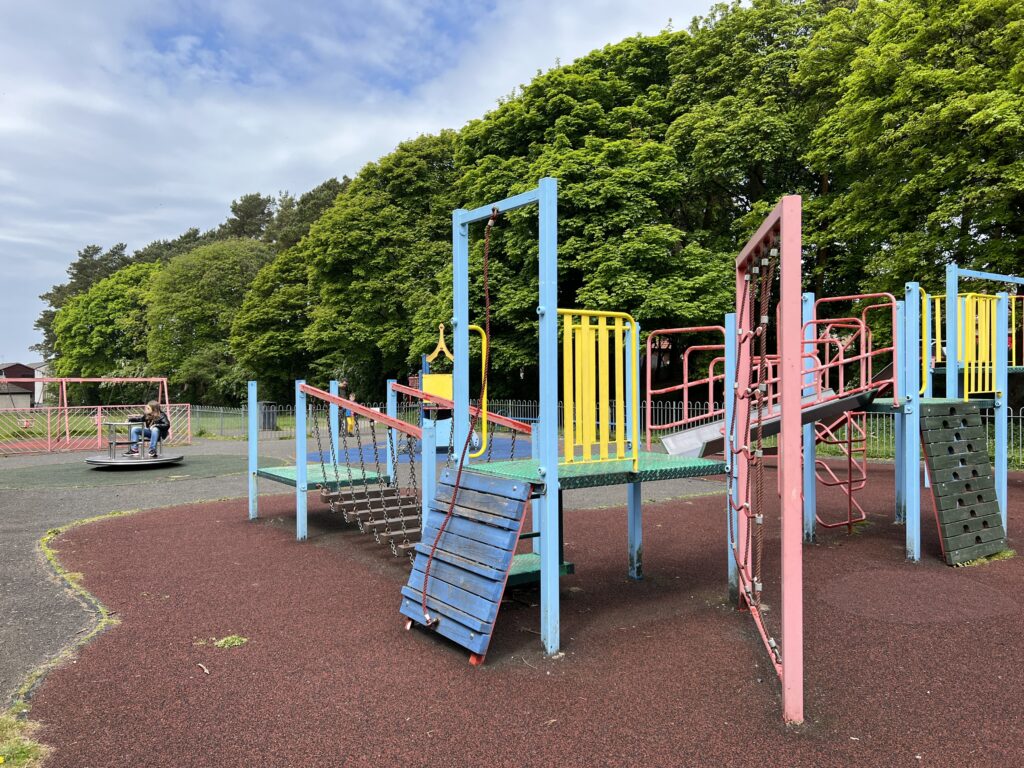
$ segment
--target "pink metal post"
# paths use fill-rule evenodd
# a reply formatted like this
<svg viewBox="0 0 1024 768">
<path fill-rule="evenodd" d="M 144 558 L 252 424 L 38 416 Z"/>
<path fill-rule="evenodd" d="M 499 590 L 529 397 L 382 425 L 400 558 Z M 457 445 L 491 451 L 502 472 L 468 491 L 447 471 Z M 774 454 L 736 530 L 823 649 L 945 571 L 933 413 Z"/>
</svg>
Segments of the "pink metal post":
<svg viewBox="0 0 1024 768">
<path fill-rule="evenodd" d="M 736 262 L 737 361 L 734 424 L 727 427 L 736 440 L 732 448 L 738 476 L 736 505 L 737 530 L 734 546 L 739 581 L 740 603 L 749 609 L 782 684 L 783 714 L 787 722 L 803 722 L 802 528 L 802 437 L 801 408 L 803 331 L 801 320 L 801 197 L 784 197 L 741 251 Z M 763 463 L 763 456 L 751 446 L 750 426 L 769 409 L 754 413 L 753 402 L 770 403 L 776 399 L 780 410 L 779 461 L 777 492 L 781 499 L 781 645 L 768 633 L 760 607 L 760 585 L 754 567 L 755 547 L 748 546 L 752 525 L 763 526 L 766 509 L 756 509 L 757 499 L 748 484 L 752 462 Z M 778 362 L 755 358 L 754 347 L 768 331 L 764 303 L 754 317 L 753 295 L 755 276 L 760 280 L 761 292 L 773 290 L 767 265 L 775 258 L 780 287 L 777 321 Z"/>
</svg>

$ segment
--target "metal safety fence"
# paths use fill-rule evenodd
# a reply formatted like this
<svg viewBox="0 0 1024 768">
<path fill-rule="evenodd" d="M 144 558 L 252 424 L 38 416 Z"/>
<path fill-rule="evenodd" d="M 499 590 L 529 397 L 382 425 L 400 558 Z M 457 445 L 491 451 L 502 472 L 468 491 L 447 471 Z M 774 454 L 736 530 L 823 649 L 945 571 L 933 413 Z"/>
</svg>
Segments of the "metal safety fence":
<svg viewBox="0 0 1024 768">
<path fill-rule="evenodd" d="M 107 446 L 107 423 L 127 421 L 128 417 L 142 414 L 144 406 L 140 405 L 108 405 L 60 407 L 52 406 L 0 409 L 0 456 L 36 453 L 94 450 L 105 450 Z M 170 404 L 168 416 L 172 427 L 165 443 L 171 445 L 186 445 L 192 442 L 191 406 L 187 404 Z"/>
</svg>

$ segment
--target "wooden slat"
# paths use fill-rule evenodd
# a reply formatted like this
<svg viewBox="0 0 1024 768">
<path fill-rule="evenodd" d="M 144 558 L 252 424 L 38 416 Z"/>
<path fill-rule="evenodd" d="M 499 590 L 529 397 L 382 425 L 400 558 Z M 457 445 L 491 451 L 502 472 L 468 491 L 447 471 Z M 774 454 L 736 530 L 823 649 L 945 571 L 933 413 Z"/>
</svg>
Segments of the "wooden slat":
<svg viewBox="0 0 1024 768">
<path fill-rule="evenodd" d="M 488 628 L 495 620 L 500 600 L 500 594 L 494 599 L 488 599 L 461 588 L 444 580 L 432 566 L 427 595 L 458 609 L 482 622 Z M 424 575 L 421 571 L 412 570 L 407 588 L 422 594 L 424 579 Z M 500 592 L 503 585 L 495 582 L 496 590 Z"/>
<path fill-rule="evenodd" d="M 522 501 L 518 499 L 508 498 L 480 492 L 461 487 L 458 494 L 457 505 L 475 509 L 491 514 L 517 520 L 521 514 Z M 436 499 L 441 502 L 450 502 L 453 495 L 454 486 L 441 482 L 437 485 Z"/>
<path fill-rule="evenodd" d="M 500 596 L 501 581 L 494 578 L 481 576 L 435 558 L 431 565 L 431 580 L 436 576 L 451 584 L 490 600 L 499 602 Z M 413 570 L 421 573 L 425 572 L 427 561 L 427 556 L 423 554 L 417 554 L 413 564 Z"/>
<path fill-rule="evenodd" d="M 434 554 L 434 559 L 456 565 L 469 571 L 490 578 L 499 579 L 503 576 L 501 570 L 485 563 L 481 563 L 443 549 L 438 549 Z M 429 556 L 432 548 L 433 538 L 421 537 L 421 541 L 415 547 L 417 553 Z"/>
<path fill-rule="evenodd" d="M 482 621 L 476 617 L 468 614 L 459 608 L 451 605 L 428 594 L 427 599 L 427 606 L 429 610 L 451 618 L 474 632 L 490 633 L 491 623 Z M 401 592 L 403 597 L 413 600 L 417 605 L 421 604 L 422 596 L 421 592 L 409 586 L 403 586 Z M 422 609 L 419 617 L 422 622 Z"/>
<path fill-rule="evenodd" d="M 471 520 L 453 515 L 444 527 L 444 535 L 450 534 L 503 550 L 513 550 L 517 542 L 517 531 L 494 527 Z M 442 518 L 431 516 L 431 523 L 428 527 L 429 535 L 436 535 L 437 529 L 441 527 Z"/>
<path fill-rule="evenodd" d="M 484 653 L 489 643 L 489 635 L 475 632 L 456 621 L 449 618 L 443 618 L 434 629 L 439 634 L 446 637 L 474 653 Z M 404 597 L 399 610 L 404 616 L 422 624 L 424 619 L 419 601 Z"/>
<path fill-rule="evenodd" d="M 473 509 L 456 505 L 454 508 L 453 515 L 505 529 L 518 529 L 519 525 L 519 520 L 493 515 Z M 432 511 L 444 518 L 448 512 L 448 508 L 447 504 L 441 505 L 436 501 L 431 506 Z"/>
<path fill-rule="evenodd" d="M 407 538 L 411 544 L 420 540 L 421 529 L 418 527 L 408 527 L 403 531 L 401 528 L 393 529 L 389 532 L 381 532 L 376 536 L 381 543 L 388 543 L 394 540 L 398 540 L 403 541 Z"/>
<path fill-rule="evenodd" d="M 530 491 L 530 485 L 522 481 L 501 478 L 474 472 L 470 470 L 464 470 L 461 478 L 460 489 L 465 489 L 498 495 L 523 501 L 529 497 Z M 442 473 L 438 483 L 451 486 L 455 484 L 456 470 L 447 467 Z"/>
<path fill-rule="evenodd" d="M 388 528 L 394 529 L 401 529 L 403 522 L 407 528 L 414 527 L 418 528 L 418 524 L 419 520 L 418 516 L 412 515 L 411 516 L 393 517 L 368 522 L 364 525 L 364 529 L 372 531 Z"/>
</svg>

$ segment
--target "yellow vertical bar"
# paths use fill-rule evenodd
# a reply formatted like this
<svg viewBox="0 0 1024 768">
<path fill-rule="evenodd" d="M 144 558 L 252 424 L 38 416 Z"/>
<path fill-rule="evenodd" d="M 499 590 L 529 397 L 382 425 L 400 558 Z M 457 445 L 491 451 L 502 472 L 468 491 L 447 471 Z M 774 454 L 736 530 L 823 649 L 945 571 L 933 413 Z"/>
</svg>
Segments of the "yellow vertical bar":
<svg viewBox="0 0 1024 768">
<path fill-rule="evenodd" d="M 616 458 L 623 459 L 626 454 L 625 446 L 626 440 L 625 402 L 626 395 L 625 384 L 625 371 L 626 357 L 623 334 L 623 323 L 622 318 L 616 317 L 614 321 L 615 378 L 615 412 Z"/>
<path fill-rule="evenodd" d="M 600 391 L 599 396 L 599 425 L 600 429 L 599 444 L 599 455 L 602 460 L 607 460 L 609 456 L 609 444 L 610 440 L 609 425 L 610 413 L 609 378 L 609 358 L 608 351 L 609 337 L 606 317 L 600 316 L 598 322 L 598 343 L 599 365 L 597 373 L 599 378 Z"/>
<path fill-rule="evenodd" d="M 594 368 L 595 364 L 594 333 L 589 316 L 581 316 L 581 326 L 583 330 L 583 375 L 584 387 L 583 424 L 582 428 L 585 436 L 584 440 L 583 453 L 584 460 L 589 461 L 593 459 L 592 451 L 595 440 L 595 419 L 596 413 Z"/>
<path fill-rule="evenodd" d="M 575 445 L 583 446 L 586 440 L 584 383 L 583 348 L 583 337 L 582 316 L 578 325 L 576 325 L 574 316 L 574 365 L 576 412 L 576 441 Z"/>
<path fill-rule="evenodd" d="M 574 366 L 574 333 L 571 315 L 567 314 L 564 316 L 563 339 L 563 453 L 567 462 L 573 462 L 575 447 L 574 416 L 574 389 L 575 385 Z"/>
<path fill-rule="evenodd" d="M 1010 347 L 1010 365 L 1016 367 L 1017 365 L 1017 296 L 1010 296 L 1010 338 L 1006 340 Z"/>
<path fill-rule="evenodd" d="M 991 392 L 995 392 L 995 363 L 997 355 L 996 344 L 1000 343 L 997 337 L 997 321 L 996 317 L 997 305 L 997 300 L 993 297 L 989 302 L 989 340 L 988 351 L 989 359 L 988 374 L 989 378 L 987 391 Z"/>
<path fill-rule="evenodd" d="M 942 339 L 943 328 L 941 312 L 942 304 L 940 297 L 933 297 L 934 304 L 933 311 L 935 347 L 935 360 L 936 364 L 941 363 L 943 359 L 942 348 L 943 350 Z"/>
<path fill-rule="evenodd" d="M 629 363 L 632 373 L 632 401 L 631 406 L 633 415 L 632 424 L 631 449 L 634 472 L 639 472 L 640 440 L 640 409 L 639 405 L 640 385 L 638 363 L 639 352 L 635 348 L 629 358 Z M 630 336 L 635 345 L 639 346 L 639 331 L 634 321 L 629 323 L 630 331 Z"/>
</svg>

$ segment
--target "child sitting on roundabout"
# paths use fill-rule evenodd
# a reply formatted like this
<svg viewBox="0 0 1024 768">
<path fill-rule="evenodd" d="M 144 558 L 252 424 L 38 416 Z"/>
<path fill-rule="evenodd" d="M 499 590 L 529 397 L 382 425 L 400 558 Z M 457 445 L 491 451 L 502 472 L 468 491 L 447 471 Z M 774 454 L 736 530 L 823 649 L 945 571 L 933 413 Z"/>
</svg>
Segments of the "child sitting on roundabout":
<svg viewBox="0 0 1024 768">
<path fill-rule="evenodd" d="M 139 452 L 139 443 L 140 437 L 149 439 L 150 443 L 148 455 L 151 459 L 157 457 L 157 447 L 158 441 L 166 438 L 169 432 L 170 425 L 168 417 L 163 411 L 158 401 L 152 400 L 146 404 L 143 415 L 129 416 L 128 422 L 141 422 L 142 426 L 132 426 L 130 434 L 131 444 L 129 450 L 125 452 L 124 456 L 136 456 Z"/>
</svg>

